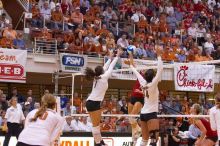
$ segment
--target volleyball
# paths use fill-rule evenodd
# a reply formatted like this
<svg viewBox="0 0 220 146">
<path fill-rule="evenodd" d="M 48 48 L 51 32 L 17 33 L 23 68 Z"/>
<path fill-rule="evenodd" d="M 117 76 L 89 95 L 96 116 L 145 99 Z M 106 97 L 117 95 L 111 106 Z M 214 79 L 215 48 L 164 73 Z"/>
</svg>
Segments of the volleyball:
<svg viewBox="0 0 220 146">
<path fill-rule="evenodd" d="M 136 50 L 136 47 L 133 45 L 129 45 L 127 48 L 127 52 L 129 53 L 133 53 L 134 54 Z"/>
</svg>

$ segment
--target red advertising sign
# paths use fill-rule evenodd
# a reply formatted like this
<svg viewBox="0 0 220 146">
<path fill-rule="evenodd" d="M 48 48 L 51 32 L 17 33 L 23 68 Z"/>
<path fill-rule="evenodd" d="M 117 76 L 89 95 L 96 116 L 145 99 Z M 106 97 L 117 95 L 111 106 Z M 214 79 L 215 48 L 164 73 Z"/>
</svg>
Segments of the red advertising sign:
<svg viewBox="0 0 220 146">
<path fill-rule="evenodd" d="M 0 81 L 3 82 L 14 82 L 25 83 L 26 81 L 26 73 L 25 69 L 27 57 L 27 51 L 21 50 L 10 49 L 6 49 L 0 48 Z"/>
</svg>

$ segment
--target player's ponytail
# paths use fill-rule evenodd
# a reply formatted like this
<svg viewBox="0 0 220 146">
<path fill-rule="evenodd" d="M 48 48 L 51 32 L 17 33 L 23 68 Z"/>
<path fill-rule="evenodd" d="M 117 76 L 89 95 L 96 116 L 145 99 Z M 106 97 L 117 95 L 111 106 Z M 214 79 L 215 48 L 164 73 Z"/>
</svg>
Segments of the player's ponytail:
<svg viewBox="0 0 220 146">
<path fill-rule="evenodd" d="M 55 97 L 51 94 L 46 94 L 42 97 L 41 102 L 41 106 L 37 112 L 35 113 L 34 117 L 30 119 L 31 122 L 35 122 L 38 118 L 43 116 L 43 115 L 47 110 L 48 109 L 52 109 L 52 110 L 54 109 L 56 105 L 56 101 Z"/>
<path fill-rule="evenodd" d="M 85 77 L 87 80 L 100 79 L 100 77 L 99 76 L 104 73 L 103 68 L 102 66 L 97 66 L 94 71 L 93 69 L 92 69 L 88 67 L 85 69 Z"/>
<path fill-rule="evenodd" d="M 219 93 L 217 94 L 216 94 L 215 98 L 215 102 L 217 109 L 220 109 L 220 93 Z"/>
<path fill-rule="evenodd" d="M 93 80 L 95 76 L 95 74 L 94 70 L 88 67 L 85 69 L 85 78 L 88 80 Z"/>
</svg>

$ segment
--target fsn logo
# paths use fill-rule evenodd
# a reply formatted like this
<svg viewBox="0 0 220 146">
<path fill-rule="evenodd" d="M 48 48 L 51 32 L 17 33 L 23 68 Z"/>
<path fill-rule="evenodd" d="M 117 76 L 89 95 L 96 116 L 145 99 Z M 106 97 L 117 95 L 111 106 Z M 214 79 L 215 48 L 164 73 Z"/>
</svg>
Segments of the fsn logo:
<svg viewBox="0 0 220 146">
<path fill-rule="evenodd" d="M 64 55 L 62 59 L 63 64 L 69 66 L 83 66 L 84 64 L 84 58 L 82 57 L 76 56 L 72 56 Z"/>
<path fill-rule="evenodd" d="M 123 142 L 123 145 L 121 146 L 133 146 L 133 142 Z"/>
</svg>

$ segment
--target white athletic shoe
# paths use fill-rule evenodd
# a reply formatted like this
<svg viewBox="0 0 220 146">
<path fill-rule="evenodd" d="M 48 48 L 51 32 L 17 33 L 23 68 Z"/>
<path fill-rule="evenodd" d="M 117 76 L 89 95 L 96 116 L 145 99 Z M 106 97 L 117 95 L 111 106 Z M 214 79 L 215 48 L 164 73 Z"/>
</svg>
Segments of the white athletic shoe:
<svg viewBox="0 0 220 146">
<path fill-rule="evenodd" d="M 135 128 L 132 134 L 132 138 L 133 146 L 137 146 L 136 145 L 138 139 L 141 135 L 141 128 L 137 127 L 136 130 Z"/>
</svg>

